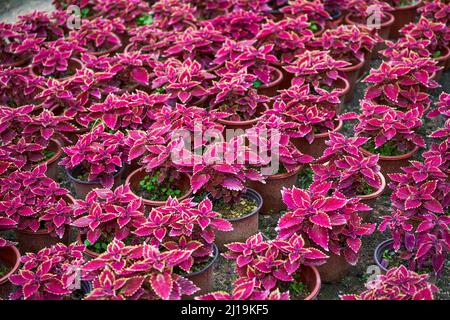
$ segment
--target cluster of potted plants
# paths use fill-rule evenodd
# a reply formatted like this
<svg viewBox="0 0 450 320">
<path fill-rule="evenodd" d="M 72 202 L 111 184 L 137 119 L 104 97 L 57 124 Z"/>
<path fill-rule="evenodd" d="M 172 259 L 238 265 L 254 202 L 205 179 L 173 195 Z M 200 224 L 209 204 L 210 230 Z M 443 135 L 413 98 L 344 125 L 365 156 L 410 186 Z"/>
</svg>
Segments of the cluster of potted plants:
<svg viewBox="0 0 450 320">
<path fill-rule="evenodd" d="M 372 210 L 387 184 L 391 192 L 392 211 L 383 216 L 378 231 L 390 230 L 393 238 L 379 245 L 374 258 L 385 273 L 360 296 L 343 295 L 341 299 L 432 299 L 437 290 L 421 272 L 441 276 L 450 247 L 449 218 L 449 95 L 443 93 L 435 109 L 430 94 L 450 62 L 448 17 L 449 5 L 434 1 L 410 1 L 303 1 L 90 0 L 86 1 L 54 0 L 55 13 L 36 12 L 19 17 L 17 23 L 0 23 L 0 231 L 13 229 L 14 233 L 0 239 L 0 299 L 142 299 L 257 300 L 316 299 L 322 283 L 338 283 L 359 260 L 363 239 L 377 230 Z M 214 292 L 214 268 L 220 253 L 233 264 L 236 275 L 232 292 Z M 446 118 L 444 126 L 429 135 L 435 140 L 419 161 L 407 161 L 427 144 L 419 132 L 426 118 Z M 343 113 L 359 79 L 368 84 L 359 112 Z M 259 215 L 280 214 L 274 238 L 259 231 Z M 67 7 L 80 4 L 82 20 L 79 28 L 69 29 Z M 381 13 L 381 29 L 367 27 L 370 6 L 376 6 Z M 353 138 L 342 135 L 343 122 L 356 120 Z M 366 73 L 379 52 L 384 57 L 380 66 Z M 297 186 L 302 174 L 308 174 L 308 185 Z M 408 281 L 416 284 L 414 291 L 407 290 Z M 403 286 L 393 295 L 391 286 Z M 265 152 L 259 151 L 253 146 L 265 146 Z M 422 17 L 413 24 L 418 11 Z M 234 136 L 225 135 L 234 128 Z"/>
</svg>

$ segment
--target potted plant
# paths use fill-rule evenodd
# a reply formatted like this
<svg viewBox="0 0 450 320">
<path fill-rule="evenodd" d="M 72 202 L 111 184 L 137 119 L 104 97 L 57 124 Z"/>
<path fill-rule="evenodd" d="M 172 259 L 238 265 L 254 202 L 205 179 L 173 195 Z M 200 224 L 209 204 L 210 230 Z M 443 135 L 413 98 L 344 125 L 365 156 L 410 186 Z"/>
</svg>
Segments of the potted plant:
<svg viewBox="0 0 450 320">
<path fill-rule="evenodd" d="M 258 214 L 263 204 L 262 196 L 254 190 L 245 187 L 248 181 L 263 181 L 263 177 L 257 169 L 263 165 L 263 160 L 245 146 L 243 136 L 238 136 L 227 142 L 217 142 L 205 146 L 203 154 L 199 156 L 195 156 L 192 162 L 193 170 L 191 185 L 194 194 L 201 190 L 208 193 L 208 197 L 212 200 L 214 210 L 231 223 L 234 231 L 228 232 L 216 231 L 216 243 L 222 252 L 225 244 L 237 241 L 243 241 L 258 232 Z"/>
<path fill-rule="evenodd" d="M 200 25 L 210 24 L 218 31 L 227 38 L 232 39 L 235 41 L 250 40 L 254 39 L 258 33 L 264 20 L 266 19 L 264 15 L 250 11 L 246 11 L 238 10 L 240 11 L 227 12 L 227 14 L 223 14 L 209 20 L 200 22 Z"/>
<path fill-rule="evenodd" d="M 226 72 L 222 69 L 222 74 L 219 81 L 214 81 L 211 90 L 214 97 L 210 103 L 211 109 L 228 113 L 230 116 L 225 119 L 218 119 L 218 122 L 222 124 L 228 129 L 248 129 L 258 122 L 258 118 L 262 116 L 263 112 L 268 109 L 268 105 L 269 97 L 259 94 L 257 90 L 254 86 L 254 82 L 257 80 L 257 76 L 252 75 L 247 72 L 247 68 L 244 67 L 235 72 Z M 227 63 L 225 67 L 231 66 Z"/>
<path fill-rule="evenodd" d="M 213 289 L 214 283 L 214 278 L 213 269 L 219 255 L 218 249 L 214 242 L 215 239 L 214 232 L 219 230 L 225 232 L 232 230 L 232 224 L 228 221 L 220 217 L 219 213 L 213 211 L 212 202 L 206 198 L 197 204 L 193 202 L 193 198 L 188 198 L 182 201 L 170 197 L 166 202 L 164 206 L 152 209 L 148 216 L 147 220 L 140 225 L 134 232 L 137 236 L 145 238 L 147 243 L 166 250 L 189 250 L 192 252 L 189 258 L 179 265 L 174 271 L 192 281 L 200 290 L 197 294 L 209 292 Z"/>
<path fill-rule="evenodd" d="M 109 133 L 105 131 L 105 126 L 102 124 L 95 126 L 90 132 L 80 136 L 78 141 L 73 146 L 63 147 L 66 156 L 58 163 L 66 168 L 66 172 L 73 186 L 78 197 L 83 198 L 94 188 L 111 188 L 118 186 L 126 160 L 127 150 L 125 143 L 125 135 L 119 131 L 115 133 Z"/>
<path fill-rule="evenodd" d="M 2 216 L 13 220 L 17 223 L 16 236 L 20 248 L 22 252 L 35 252 L 49 245 L 55 244 L 59 241 L 68 243 L 70 232 L 69 226 L 72 220 L 73 212 L 72 206 L 73 200 L 67 189 L 61 188 L 59 184 L 45 175 L 46 165 L 41 165 L 30 171 L 16 171 L 3 178 L 0 187 L 2 194 L 0 205 L 0 209 Z"/>
<path fill-rule="evenodd" d="M 151 7 L 151 15 L 153 19 L 153 24 L 157 27 L 163 30 L 170 31 L 181 32 L 190 27 L 194 27 L 197 20 L 195 16 L 196 12 L 196 7 L 186 2 L 181 2 L 177 0 L 161 0 L 154 3 Z"/>
<path fill-rule="evenodd" d="M 274 43 L 268 44 L 264 44 L 255 48 L 256 40 L 252 40 L 234 41 L 230 39 L 226 39 L 223 45 L 217 52 L 214 62 L 217 66 L 226 64 L 225 68 L 215 71 L 220 77 L 234 71 L 238 73 L 238 69 L 246 68 L 248 74 L 257 77 L 253 82 L 253 86 L 257 89 L 259 94 L 270 96 L 274 96 L 279 85 L 283 81 L 283 76 L 280 70 L 271 65 L 279 61 L 272 53 L 274 47 Z"/>
<path fill-rule="evenodd" d="M 352 100 L 356 83 L 361 74 L 365 71 L 365 68 L 371 66 L 367 63 L 371 61 L 371 54 L 375 46 L 382 39 L 375 33 L 371 33 L 359 26 L 353 25 L 345 25 L 337 28 L 325 31 L 313 46 L 317 46 L 322 50 L 328 50 L 331 56 L 336 60 L 350 62 L 349 66 L 337 69 L 344 74 L 350 86 L 349 92 L 345 97 L 344 103 Z"/>
<path fill-rule="evenodd" d="M 64 300 L 73 299 L 78 300 L 82 299 L 85 293 L 83 290 L 76 289 L 77 284 L 82 284 L 77 282 L 76 278 L 85 262 L 83 256 L 84 246 L 74 244 L 70 245 L 58 244 L 43 249 L 36 253 L 28 253 L 19 260 L 24 264 L 17 272 L 9 277 L 10 281 L 19 288 L 9 296 L 11 300 Z"/>
<path fill-rule="evenodd" d="M 118 187 L 113 191 L 109 189 L 95 189 L 88 193 L 85 200 L 76 199 L 73 208 L 74 220 L 71 224 L 79 229 L 78 242 L 86 246 L 85 256 L 89 259 L 95 258 L 106 251 L 109 244 L 115 239 L 122 241 L 130 245 L 140 244 L 142 241 L 132 233 L 145 222 L 144 208 L 141 199 L 132 194 L 128 185 L 125 184 Z"/>
<path fill-rule="evenodd" d="M 450 12 L 450 8 L 448 4 L 444 2 L 437 0 L 431 0 L 423 3 L 423 4 L 418 10 L 422 17 L 433 21 L 442 23 L 447 24 L 449 17 L 448 13 Z"/>
<path fill-rule="evenodd" d="M 321 280 L 319 275 L 315 266 L 322 264 L 326 261 L 327 256 L 318 249 L 306 247 L 304 242 L 301 236 L 294 234 L 289 238 L 284 240 L 278 239 L 265 241 L 261 233 L 258 233 L 242 243 L 237 242 L 226 245 L 228 250 L 223 256 L 229 260 L 236 262 L 235 271 L 240 278 L 235 282 L 255 280 L 255 287 L 262 291 L 270 292 L 276 290 L 283 292 L 289 292 L 290 299 L 299 300 L 311 300 L 315 299 L 320 290 Z"/>
<path fill-rule="evenodd" d="M 324 5 L 322 1 L 293 0 L 290 0 L 287 5 L 279 10 L 284 14 L 285 17 L 296 17 L 300 15 L 306 15 L 310 24 L 309 29 L 314 32 L 314 36 L 320 36 L 325 29 L 327 21 L 331 20 L 331 16 L 325 9 Z"/>
<path fill-rule="evenodd" d="M 333 183 L 332 188 L 340 192 L 348 197 L 356 197 L 360 198 L 362 202 L 372 207 L 378 198 L 383 192 L 386 186 L 386 182 L 378 164 L 379 155 L 365 156 L 358 148 L 367 142 L 368 138 L 362 137 L 357 137 L 347 138 L 339 133 L 330 133 L 330 139 L 325 142 L 328 147 L 320 160 L 328 162 L 321 164 L 311 164 L 310 166 L 314 174 L 313 181 L 320 183 L 330 181 Z M 364 220 L 368 217 L 363 216 Z"/>
<path fill-rule="evenodd" d="M 341 119 L 358 119 L 358 123 L 355 127 L 356 136 L 368 137 L 369 139 L 360 149 L 363 154 L 368 155 L 379 154 L 379 164 L 381 167 L 381 171 L 386 178 L 388 173 L 399 172 L 400 168 L 408 165 L 408 161 L 417 151 L 421 147 L 425 147 L 425 141 L 419 134 L 414 131 L 422 125 L 421 117 L 422 115 L 418 108 L 412 109 L 405 112 L 395 110 L 387 106 L 375 104 L 365 100 L 361 100 L 361 110 L 363 112 L 359 115 L 351 113 L 342 116 Z"/>
<path fill-rule="evenodd" d="M 172 271 L 191 257 L 192 250 L 180 250 L 182 249 L 160 251 L 158 247 L 147 244 L 143 244 L 135 246 L 127 246 L 122 242 L 116 239 L 109 244 L 106 252 L 85 264 L 82 269 L 83 279 L 87 281 L 92 281 L 92 291 L 86 296 L 86 300 L 179 300 L 185 295 L 191 295 L 199 290 L 191 281 Z"/>
<path fill-rule="evenodd" d="M 35 104 L 39 104 L 41 101 L 37 97 L 41 91 L 44 83 L 44 78 L 30 74 L 28 68 L 21 68 L 17 67 L 13 68 L 0 67 L 0 81 L 1 85 L 0 92 L 0 104 L 3 105 L 16 108 L 24 105 Z"/>
<path fill-rule="evenodd" d="M 142 52 L 143 54 L 147 54 L 157 59 L 169 48 L 171 41 L 177 33 L 170 31 L 161 30 L 153 25 L 146 25 L 128 29 L 128 33 L 129 37 L 129 41 L 128 45 L 124 48 L 124 53 L 133 52 Z"/>
<path fill-rule="evenodd" d="M 9 277 L 16 272 L 20 265 L 20 254 L 18 250 L 13 243 L 4 239 L 0 237 L 0 298 L 7 298 L 9 294 L 13 291 L 12 285 L 9 280 Z M 4 226 L 4 225 L 2 220 L 9 219 L 0 217 L 0 226 Z"/>
<path fill-rule="evenodd" d="M 259 148 L 260 152 L 266 151 L 268 153 L 260 156 L 268 158 L 263 160 L 271 164 L 270 167 L 264 168 L 265 183 L 255 181 L 250 183 L 249 186 L 258 192 L 263 197 L 263 205 L 259 214 L 278 214 L 284 207 L 280 190 L 284 187 L 289 188 L 296 184 L 299 174 L 305 164 L 312 162 L 314 158 L 308 155 L 302 154 L 292 143 L 288 132 L 291 126 L 279 117 L 273 115 L 263 117 L 255 127 L 247 130 L 246 135 L 251 148 Z M 277 160 L 277 164 L 273 163 Z"/>
<path fill-rule="evenodd" d="M 56 17 L 46 12 L 40 11 L 35 11 L 33 12 L 19 16 L 16 25 L 17 29 L 21 30 L 26 33 L 30 35 L 36 35 L 37 38 L 41 38 L 47 42 L 56 40 L 65 36 L 65 31 L 59 20 L 54 18 Z"/>
<path fill-rule="evenodd" d="M 122 46 L 122 42 L 118 35 L 125 32 L 125 27 L 121 20 L 115 20 L 98 17 L 94 19 L 85 21 L 81 25 L 79 30 L 75 30 L 70 33 L 70 39 L 73 41 L 77 41 L 85 50 L 88 53 L 95 56 L 108 55 L 117 52 Z"/>
<path fill-rule="evenodd" d="M 31 72 L 35 75 L 48 77 L 50 76 L 57 79 L 65 80 L 74 75 L 76 71 L 82 69 L 83 65 L 81 61 L 76 58 L 86 50 L 76 41 L 70 41 L 64 38 L 59 38 L 57 41 L 49 42 L 42 46 L 37 54 L 33 55 L 33 59 L 31 63 Z"/>
<path fill-rule="evenodd" d="M 423 2 L 422 0 L 390 0 L 389 3 L 394 9 L 392 13 L 395 19 L 389 34 L 389 38 L 393 39 L 397 39 L 400 35 L 400 29 L 404 26 L 410 23 L 414 22 L 417 15 L 418 8 L 422 6 Z"/>
<path fill-rule="evenodd" d="M 149 4 L 148 1 L 136 0 L 101 0 L 99 1 L 93 1 L 92 5 L 93 9 L 93 13 L 96 16 L 103 17 L 109 19 L 122 19 L 127 27 L 143 26 L 152 23 Z"/>
<path fill-rule="evenodd" d="M 339 296 L 343 300 L 433 300 L 435 293 L 439 292 L 439 289 L 433 284 L 428 281 L 428 275 L 421 275 L 409 270 L 403 266 L 392 268 L 384 275 L 378 275 L 376 279 L 366 284 L 367 290 L 358 295 L 354 294 L 347 294 Z"/>
<path fill-rule="evenodd" d="M 309 245 L 325 250 L 329 257 L 326 263 L 318 267 L 323 283 L 331 283 L 340 281 L 348 271 L 350 267 L 358 262 L 362 236 L 368 236 L 374 232 L 376 225 L 363 222 L 358 212 L 372 210 L 368 206 L 360 202 L 359 198 L 348 198 L 338 191 L 331 190 L 332 182 L 319 183 L 313 182 L 309 189 L 305 190 L 295 187 L 282 190 L 283 199 L 289 211 L 281 217 L 277 225 L 278 239 L 287 240 L 295 234 L 301 235 Z"/>
<path fill-rule="evenodd" d="M 343 0 L 324 0 L 323 2 L 325 10 L 329 13 L 330 17 L 326 24 L 326 28 L 329 29 L 333 29 L 338 27 L 344 23 L 345 15 L 346 17 L 347 7 L 347 1 Z"/>
<path fill-rule="evenodd" d="M 265 114 L 279 117 L 290 126 L 287 131 L 293 143 L 300 152 L 311 156 L 317 159 L 321 157 L 323 152 L 326 148 L 325 141 L 328 139 L 330 132 L 336 132 L 342 129 L 343 124 L 342 121 L 336 120 L 336 101 L 340 102 L 336 92 L 330 95 L 324 91 L 324 96 L 316 95 L 308 95 L 309 89 L 307 85 L 302 87 L 298 86 L 294 86 L 287 90 L 281 91 L 280 100 L 275 101 L 272 109 L 268 110 Z M 324 99 L 328 99 L 333 102 L 331 103 Z M 307 101 L 301 101 L 302 99 Z"/>
</svg>

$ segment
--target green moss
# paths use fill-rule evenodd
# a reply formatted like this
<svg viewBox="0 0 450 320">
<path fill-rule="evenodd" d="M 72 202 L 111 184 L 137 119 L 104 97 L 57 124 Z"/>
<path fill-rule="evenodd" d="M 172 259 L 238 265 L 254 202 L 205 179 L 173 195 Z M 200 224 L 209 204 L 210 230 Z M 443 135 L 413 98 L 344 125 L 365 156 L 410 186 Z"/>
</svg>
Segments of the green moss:
<svg viewBox="0 0 450 320">
<path fill-rule="evenodd" d="M 442 54 L 441 51 L 437 50 L 439 51 L 435 51 L 432 56 L 433 58 L 437 58 L 441 57 Z"/>
<path fill-rule="evenodd" d="M 169 180 L 168 182 L 164 182 L 160 184 L 158 181 L 158 176 L 160 173 L 159 171 L 152 176 L 147 175 L 139 182 L 140 190 L 137 192 L 144 198 L 153 201 L 166 201 L 170 197 L 179 197 L 183 194 L 181 190 L 173 187 L 173 180 Z"/>
<path fill-rule="evenodd" d="M 112 240 L 107 241 L 103 239 L 99 239 L 95 244 L 91 244 L 87 239 L 84 242 L 85 246 L 91 251 L 101 254 L 105 252 L 106 252 L 108 245 Z"/>
<path fill-rule="evenodd" d="M 288 287 L 291 298 L 291 299 L 296 300 L 304 300 L 310 293 L 310 292 L 306 284 L 302 282 L 298 281 L 293 281 L 289 283 Z"/>
<path fill-rule="evenodd" d="M 153 16 L 150 14 L 144 14 L 136 18 L 136 24 L 139 26 L 143 26 L 152 24 L 154 20 L 153 21 Z"/>
<path fill-rule="evenodd" d="M 363 181 L 358 187 L 356 190 L 357 194 L 360 195 L 368 195 L 373 193 L 374 191 L 375 193 L 375 189 L 370 186 L 366 181 Z"/>
<path fill-rule="evenodd" d="M 261 87 L 263 83 L 259 80 L 255 80 L 253 83 L 253 87 L 257 88 Z"/>
</svg>

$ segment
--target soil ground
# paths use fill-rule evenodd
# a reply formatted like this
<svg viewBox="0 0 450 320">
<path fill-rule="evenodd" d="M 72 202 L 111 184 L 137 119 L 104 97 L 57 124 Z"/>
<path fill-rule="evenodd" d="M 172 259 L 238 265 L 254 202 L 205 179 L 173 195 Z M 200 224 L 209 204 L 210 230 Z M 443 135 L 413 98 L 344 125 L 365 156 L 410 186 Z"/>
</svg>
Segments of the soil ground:
<svg viewBox="0 0 450 320">
<path fill-rule="evenodd" d="M 339 299 L 339 294 L 350 293 L 358 293 L 364 290 L 364 284 L 371 275 L 370 271 L 370 267 L 374 265 L 373 253 L 375 248 L 379 243 L 388 238 L 388 235 L 375 232 L 372 236 L 364 238 L 359 262 L 341 282 L 336 284 L 323 284 L 317 299 L 326 300 Z M 34 10 L 43 10 L 48 11 L 52 9 L 51 0 L 3 0 L 0 4 L 0 21 L 9 22 L 14 22 L 18 15 Z M 232 283 L 236 277 L 233 264 L 222 257 L 220 257 L 218 262 L 215 267 L 215 289 L 220 290 L 231 291 L 232 287 Z M 379 217 L 388 213 L 390 209 L 390 190 L 388 189 L 376 202 L 370 222 L 375 223 L 379 222 Z M 450 261 L 447 262 L 443 276 L 436 283 L 441 291 L 437 297 L 438 299 L 450 300 Z M 260 230 L 270 236 L 274 236 L 276 224 L 279 218 L 284 212 L 260 217 Z M 359 100 L 362 99 L 366 84 L 360 83 L 356 86 L 354 99 L 345 106 L 345 111 L 359 111 Z M 442 87 L 434 90 L 432 94 L 434 101 L 437 101 L 439 94 L 444 91 L 450 93 L 450 70 L 444 73 L 439 81 Z M 442 119 L 431 120 L 427 120 L 419 132 L 425 137 L 436 128 L 442 125 Z M 67 188 L 72 189 L 71 185 L 63 171 L 64 170 L 60 170 L 59 179 L 63 186 Z M 349 122 L 344 125 L 343 133 L 347 135 L 352 135 L 353 123 Z M 380 60 L 376 60 L 372 63 L 372 67 L 376 67 L 380 64 Z M 430 145 L 430 141 L 427 137 L 427 144 Z M 13 234 L 8 234 L 11 238 Z M 415 157 L 419 158 L 420 154 Z"/>
</svg>

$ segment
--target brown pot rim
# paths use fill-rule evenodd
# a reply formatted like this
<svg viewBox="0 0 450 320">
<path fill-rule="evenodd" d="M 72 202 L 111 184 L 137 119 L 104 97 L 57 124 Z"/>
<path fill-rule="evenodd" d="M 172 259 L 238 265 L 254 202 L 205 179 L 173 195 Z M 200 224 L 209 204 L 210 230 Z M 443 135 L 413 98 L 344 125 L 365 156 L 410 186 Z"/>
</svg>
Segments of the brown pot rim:
<svg viewBox="0 0 450 320">
<path fill-rule="evenodd" d="M 95 181 L 83 181 L 78 179 L 74 177 L 73 176 L 71 172 L 73 171 L 75 167 L 70 169 L 65 168 L 65 171 L 70 180 L 79 184 L 84 185 L 96 185 L 101 184 L 99 180 Z M 118 172 L 117 172 L 113 175 L 114 177 L 115 178 L 121 174 L 123 173 L 125 166 L 122 166 Z"/>
<path fill-rule="evenodd" d="M 226 125 L 243 126 L 256 124 L 262 117 L 262 116 L 253 119 L 242 121 L 236 121 L 221 119 L 217 119 L 217 123 L 218 122 L 221 124 Z M 269 107 L 266 102 L 261 105 L 264 107 L 265 111 L 269 110 Z"/>
<path fill-rule="evenodd" d="M 20 253 L 16 246 L 6 246 L 7 247 L 3 247 L 11 249 L 14 253 L 16 257 L 16 261 L 14 265 L 8 273 L 1 278 L 0 279 L 0 284 L 3 284 L 9 281 L 9 277 L 15 273 L 18 269 L 20 265 L 20 261 L 21 257 Z M 4 248 L 1 248 L 0 249 L 1 250 Z"/>
<path fill-rule="evenodd" d="M 273 72 L 277 74 L 277 75 L 276 79 L 271 82 L 267 83 L 269 84 L 264 84 L 262 85 L 258 88 L 256 89 L 265 89 L 274 87 L 278 85 L 282 82 L 283 78 L 283 76 L 282 71 L 277 68 L 273 66 L 269 65 L 268 67 L 271 69 L 271 73 Z"/>
<path fill-rule="evenodd" d="M 394 4 L 394 11 L 403 11 L 417 8 L 421 6 L 422 4 L 422 0 L 418 0 L 416 3 L 404 6 L 396 7 Z"/>
<path fill-rule="evenodd" d="M 314 288 L 312 291 L 304 300 L 314 300 L 317 296 L 320 290 L 321 286 L 321 281 L 320 274 L 316 267 L 312 266 L 306 266 L 304 265 L 303 267 L 312 269 L 316 279 Z"/>
<path fill-rule="evenodd" d="M 347 67 L 339 68 L 338 69 L 339 71 L 346 72 L 350 72 L 355 71 L 360 69 L 364 66 L 365 62 L 365 60 L 364 55 L 357 64 L 354 64 Z"/>
<path fill-rule="evenodd" d="M 237 218 L 223 218 L 226 220 L 231 222 L 235 222 L 239 221 L 244 220 L 253 216 L 254 215 L 259 213 L 262 207 L 263 203 L 263 199 L 261 195 L 255 190 L 247 187 L 247 192 L 244 194 L 246 195 L 249 193 L 253 194 L 258 200 L 258 207 L 252 212 L 244 216 Z M 208 197 L 209 199 L 210 194 L 208 193 L 206 197 Z"/>
<path fill-rule="evenodd" d="M 61 145 L 59 141 L 54 139 L 51 139 L 50 142 L 55 144 L 57 149 L 55 153 L 51 158 L 44 162 L 45 164 L 46 162 L 47 166 L 53 163 L 59 159 L 62 154 L 62 149 Z"/>
<path fill-rule="evenodd" d="M 162 206 L 167 202 L 165 201 L 154 201 L 146 199 L 140 196 L 136 195 L 132 189 L 130 189 L 130 192 L 137 197 L 141 198 L 143 203 L 148 206 L 158 207 Z M 128 175 L 124 183 L 130 185 L 131 179 L 132 181 L 133 176 L 140 172 L 146 170 L 143 168 L 138 168 L 132 172 Z M 193 190 L 191 186 L 190 186 L 188 191 L 182 196 L 178 198 L 177 196 L 177 200 L 181 201 L 189 197 L 193 192 Z M 189 174 L 185 173 L 180 173 L 188 177 L 189 181 L 191 177 Z"/>
<path fill-rule="evenodd" d="M 446 61 L 450 59 L 450 48 L 447 46 L 443 46 L 442 49 L 446 50 L 447 53 L 444 55 L 439 56 L 441 57 L 434 58 L 436 61 L 441 62 Z"/>
<path fill-rule="evenodd" d="M 330 134 L 330 132 L 338 132 L 342 129 L 343 125 L 343 121 L 341 120 L 337 120 L 338 122 L 337 126 L 332 130 L 322 133 L 314 134 L 314 138 L 325 138 L 329 136 Z"/>
<path fill-rule="evenodd" d="M 341 80 L 340 81 L 344 82 L 344 88 L 342 88 L 342 92 L 340 93 L 340 97 L 342 97 L 346 95 L 350 90 L 350 85 L 347 79 L 343 78 L 345 77 L 337 76 L 339 77 L 335 80 L 337 81 Z"/>
<path fill-rule="evenodd" d="M 280 180 L 288 178 L 294 176 L 294 175 L 299 173 L 302 168 L 304 167 L 303 165 L 299 165 L 293 170 L 285 173 L 270 175 L 266 177 L 266 180 Z"/>
<path fill-rule="evenodd" d="M 418 151 L 419 147 L 417 146 L 415 146 L 412 150 L 404 154 L 396 156 L 383 156 L 378 154 L 374 154 L 361 147 L 359 149 L 363 154 L 371 156 L 372 155 L 378 155 L 380 160 L 390 161 L 394 161 L 403 160 L 410 158 Z"/>
<path fill-rule="evenodd" d="M 186 277 L 192 277 L 201 274 L 205 272 L 209 269 L 214 266 L 214 265 L 217 261 L 219 257 L 219 250 L 216 244 L 214 242 L 213 245 L 213 259 L 201 270 L 187 274 Z"/>
<path fill-rule="evenodd" d="M 381 182 L 381 186 L 374 192 L 370 194 L 366 195 L 358 195 L 356 196 L 362 200 L 369 200 L 378 198 L 384 191 L 386 187 L 386 180 L 384 176 L 381 172 L 378 172 L 377 174 Z"/>
<path fill-rule="evenodd" d="M 385 28 L 391 26 L 395 22 L 395 18 L 394 15 L 389 12 L 387 12 L 385 13 L 388 18 L 388 20 L 382 23 L 381 24 L 380 28 Z M 345 21 L 347 24 L 358 25 L 364 25 L 352 19 L 351 19 L 353 15 L 352 13 L 348 13 L 345 17 Z M 377 30 L 379 30 L 378 28 Z"/>
</svg>

